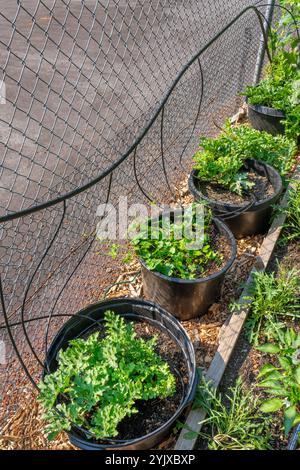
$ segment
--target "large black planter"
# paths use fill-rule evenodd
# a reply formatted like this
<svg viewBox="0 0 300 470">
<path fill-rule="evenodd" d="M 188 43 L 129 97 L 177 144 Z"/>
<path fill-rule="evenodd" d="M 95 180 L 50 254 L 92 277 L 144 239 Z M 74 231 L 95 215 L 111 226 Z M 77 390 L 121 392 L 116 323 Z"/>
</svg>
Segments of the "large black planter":
<svg viewBox="0 0 300 470">
<path fill-rule="evenodd" d="M 248 114 L 249 120 L 253 128 L 261 131 L 265 131 L 273 135 L 284 134 L 285 129 L 282 122 L 285 118 L 285 115 L 283 111 L 276 109 L 263 106 L 256 105 L 252 105 L 248 103 Z"/>
<path fill-rule="evenodd" d="M 249 159 L 245 161 L 244 166 L 246 170 L 253 170 L 259 174 L 268 178 L 274 189 L 274 195 L 262 200 L 239 205 L 230 203 L 221 202 L 211 199 L 206 196 L 201 188 L 201 184 L 196 175 L 196 170 L 193 170 L 189 178 L 189 188 L 196 201 L 204 200 L 212 210 L 215 215 L 223 219 L 237 239 L 249 236 L 264 233 L 268 230 L 270 223 L 270 218 L 273 210 L 272 206 L 276 203 L 282 192 L 283 188 L 281 176 L 274 168 L 267 164 L 253 159 Z"/>
<path fill-rule="evenodd" d="M 74 425 L 68 433 L 70 442 L 78 448 L 86 450 L 139 450 L 152 448 L 160 442 L 167 436 L 176 420 L 189 408 L 194 398 L 198 382 L 197 377 L 195 356 L 192 344 L 185 330 L 173 316 L 154 303 L 138 299 L 117 298 L 94 304 L 80 311 L 64 324 L 54 339 L 48 351 L 45 363 L 45 372 L 54 372 L 57 367 L 57 354 L 62 349 L 66 349 L 70 340 L 80 337 L 86 337 L 91 333 L 97 330 L 103 321 L 105 311 L 111 310 L 129 320 L 147 322 L 170 337 L 176 346 L 180 348 L 186 368 L 188 378 L 188 382 L 183 381 L 182 371 L 177 371 L 183 387 L 183 397 L 179 406 L 172 418 L 157 429 L 147 435 L 131 440 L 105 439 L 97 440 L 88 438 L 89 432 Z"/>
<path fill-rule="evenodd" d="M 232 234 L 223 222 L 217 219 L 213 219 L 213 222 L 217 228 L 227 239 L 231 248 L 231 253 L 230 258 L 224 267 L 219 271 L 207 277 L 191 280 L 173 278 L 154 271 L 149 270 L 144 261 L 140 259 L 142 271 L 143 285 L 143 291 L 146 298 L 158 303 L 168 311 L 181 320 L 186 320 L 198 317 L 205 314 L 210 306 L 218 299 L 226 272 L 229 270 L 236 257 L 236 243 Z"/>
</svg>

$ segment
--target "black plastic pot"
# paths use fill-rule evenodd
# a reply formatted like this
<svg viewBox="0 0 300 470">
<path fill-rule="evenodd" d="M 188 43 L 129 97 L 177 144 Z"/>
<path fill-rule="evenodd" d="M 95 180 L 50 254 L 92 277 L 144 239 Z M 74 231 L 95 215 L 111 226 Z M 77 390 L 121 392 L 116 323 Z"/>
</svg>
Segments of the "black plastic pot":
<svg viewBox="0 0 300 470">
<path fill-rule="evenodd" d="M 182 321 L 201 316 L 205 314 L 209 308 L 219 297 L 223 281 L 226 273 L 230 268 L 236 257 L 236 243 L 232 234 L 223 222 L 217 219 L 213 219 L 213 222 L 219 231 L 226 236 L 231 247 L 231 254 L 230 258 L 224 267 L 219 271 L 207 277 L 197 279 L 189 280 L 170 277 L 157 272 L 149 270 L 144 261 L 140 259 L 143 282 L 143 292 L 146 298 L 158 303 L 164 308 Z"/>
<path fill-rule="evenodd" d="M 274 195 L 260 201 L 254 201 L 244 204 L 236 204 L 220 202 L 209 198 L 204 194 L 201 188 L 201 184 L 196 175 L 196 170 L 193 170 L 189 178 L 189 188 L 196 201 L 204 200 L 212 210 L 215 215 L 223 219 L 231 230 L 234 235 L 237 239 L 266 232 L 269 228 L 272 211 L 272 207 L 281 195 L 283 188 L 281 176 L 274 168 L 267 164 L 253 159 L 245 160 L 244 166 L 246 170 L 252 170 L 263 176 L 267 177 L 274 189 Z"/>
<path fill-rule="evenodd" d="M 249 120 L 253 128 L 261 131 L 265 131 L 273 135 L 284 134 L 285 129 L 282 122 L 285 118 L 285 115 L 283 111 L 276 109 L 263 106 L 256 105 L 252 105 L 248 103 L 248 114 Z"/>
<path fill-rule="evenodd" d="M 198 382 L 194 350 L 191 341 L 184 329 L 174 317 L 159 306 L 151 302 L 138 299 L 118 298 L 94 304 L 80 311 L 64 324 L 54 339 L 47 354 L 45 365 L 47 373 L 56 371 L 57 365 L 57 354 L 62 349 L 66 349 L 70 340 L 80 337 L 85 337 L 97 330 L 103 321 L 105 311 L 111 310 L 131 321 L 142 321 L 147 322 L 168 335 L 181 350 L 186 366 L 187 374 L 189 379 L 187 384 L 180 376 L 184 391 L 181 403 L 171 419 L 154 431 L 145 436 L 130 440 L 105 439 L 101 440 L 88 439 L 88 432 L 76 426 L 72 426 L 71 430 L 68 434 L 71 443 L 80 449 L 89 450 L 140 450 L 152 448 L 164 439 L 170 431 L 174 423 L 190 406 L 194 398 Z M 182 373 L 177 370 L 177 374 Z"/>
</svg>

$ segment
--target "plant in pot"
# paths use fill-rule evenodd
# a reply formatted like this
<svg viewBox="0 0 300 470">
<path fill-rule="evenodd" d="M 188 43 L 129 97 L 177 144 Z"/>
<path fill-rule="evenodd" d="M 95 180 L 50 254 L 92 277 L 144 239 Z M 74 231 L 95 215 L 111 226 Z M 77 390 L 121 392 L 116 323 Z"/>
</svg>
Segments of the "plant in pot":
<svg viewBox="0 0 300 470">
<path fill-rule="evenodd" d="M 210 210 L 199 204 L 194 204 L 187 207 L 160 213 L 139 224 L 139 229 L 132 241 L 135 253 L 140 260 L 143 280 L 143 292 L 145 297 L 159 304 L 168 311 L 182 320 L 194 318 L 207 313 L 208 309 L 218 298 L 225 275 L 231 266 L 236 256 L 236 245 L 233 235 L 223 222 L 213 218 Z M 201 234 L 201 240 L 197 240 L 197 234 Z M 165 226 L 165 220 L 170 221 Z"/>
<path fill-rule="evenodd" d="M 90 306 L 73 316 L 59 331 L 47 353 L 44 378 L 39 384 L 40 392 L 39 399 L 46 411 L 45 418 L 48 423 L 47 430 L 49 437 L 53 439 L 60 431 L 67 431 L 72 444 L 80 448 L 89 450 L 110 449 L 144 449 L 149 448 L 161 441 L 170 430 L 175 421 L 190 404 L 194 396 L 197 384 L 194 351 L 187 334 L 176 319 L 159 307 L 151 303 L 137 299 L 115 299 Z"/>
<path fill-rule="evenodd" d="M 267 131 L 274 135 L 285 132 L 289 137 L 298 139 L 299 135 L 300 115 L 300 102 L 299 98 L 300 86 L 300 80 L 299 67 L 300 63 L 299 52 L 300 37 L 298 27 L 300 16 L 300 7 L 298 1 L 297 2 L 281 0 L 281 6 L 288 7 L 289 11 L 283 9 L 280 20 L 276 23 L 274 28 L 269 31 L 269 47 L 272 51 L 273 55 L 271 63 L 266 67 L 263 80 L 257 85 L 246 87 L 245 94 L 248 104 L 249 120 L 254 128 Z"/>
<path fill-rule="evenodd" d="M 234 234 L 238 238 L 265 232 L 268 228 L 273 205 L 280 196 L 283 188 L 282 179 L 276 168 L 284 175 L 290 171 L 294 162 L 296 147 L 295 143 L 284 136 L 273 136 L 265 132 L 260 132 L 245 125 L 232 127 L 227 123 L 217 138 L 201 138 L 199 151 L 194 155 L 195 164 L 189 179 L 189 188 L 195 199 L 199 201 L 205 201 L 212 210 L 216 216 L 223 218 Z"/>
</svg>

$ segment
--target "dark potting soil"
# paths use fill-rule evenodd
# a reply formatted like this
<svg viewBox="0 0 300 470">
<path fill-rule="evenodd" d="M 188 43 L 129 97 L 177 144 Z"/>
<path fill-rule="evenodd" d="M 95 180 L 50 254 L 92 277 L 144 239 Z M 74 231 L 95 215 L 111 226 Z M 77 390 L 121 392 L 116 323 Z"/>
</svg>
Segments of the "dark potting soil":
<svg viewBox="0 0 300 470">
<path fill-rule="evenodd" d="M 124 418 L 118 427 L 119 432 L 118 439 L 131 439 L 140 437 L 148 434 L 160 427 L 170 419 L 176 412 L 184 396 L 184 384 L 188 384 L 188 377 L 184 357 L 180 349 L 168 335 L 158 330 L 149 324 L 143 322 L 135 324 L 135 330 L 138 336 L 144 339 L 149 339 L 155 335 L 158 335 L 158 340 L 156 348 L 156 352 L 169 364 L 171 371 L 176 376 L 176 391 L 174 396 L 163 399 L 156 399 L 136 402 L 137 413 L 129 417 Z M 183 383 L 178 376 L 179 375 L 183 379 Z"/>
<path fill-rule="evenodd" d="M 200 186 L 202 191 L 205 196 L 213 200 L 221 202 L 234 204 L 239 205 L 245 204 L 251 202 L 253 197 L 255 201 L 260 201 L 266 199 L 270 197 L 274 194 L 274 189 L 272 185 L 269 181 L 267 177 L 259 175 L 254 172 L 248 172 L 248 180 L 255 184 L 249 191 L 244 193 L 243 196 L 240 196 L 219 185 L 211 183 L 202 182 Z"/>
</svg>

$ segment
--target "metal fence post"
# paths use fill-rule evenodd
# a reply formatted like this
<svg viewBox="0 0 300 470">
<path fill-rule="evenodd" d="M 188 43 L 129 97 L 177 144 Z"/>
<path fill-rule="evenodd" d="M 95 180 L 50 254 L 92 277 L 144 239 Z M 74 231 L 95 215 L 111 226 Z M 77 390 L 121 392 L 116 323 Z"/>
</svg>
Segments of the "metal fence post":
<svg viewBox="0 0 300 470">
<path fill-rule="evenodd" d="M 258 83 L 260 79 L 264 61 L 266 48 L 263 34 L 261 34 L 260 42 L 257 59 L 256 63 L 254 76 L 253 81 L 254 85 L 258 84 Z M 276 0 L 268 0 L 268 4 L 266 10 L 264 24 L 264 28 L 267 33 L 268 31 L 268 24 L 271 24 L 273 17 L 275 5 Z"/>
</svg>

